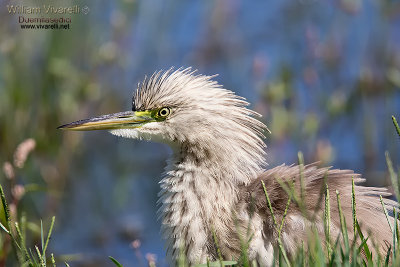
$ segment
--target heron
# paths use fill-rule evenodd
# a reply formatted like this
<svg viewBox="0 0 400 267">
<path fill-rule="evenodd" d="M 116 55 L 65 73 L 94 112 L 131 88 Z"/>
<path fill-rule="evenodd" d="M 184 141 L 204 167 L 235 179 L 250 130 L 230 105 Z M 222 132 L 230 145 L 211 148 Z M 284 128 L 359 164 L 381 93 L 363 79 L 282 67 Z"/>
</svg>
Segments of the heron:
<svg viewBox="0 0 400 267">
<path fill-rule="evenodd" d="M 211 76 L 201 75 L 190 67 L 156 72 L 138 84 L 132 99 L 132 110 L 81 120 L 60 126 L 59 129 L 79 131 L 107 130 L 116 136 L 165 143 L 171 147 L 172 152 L 160 182 L 159 205 L 162 235 L 166 242 L 167 257 L 173 266 L 182 252 L 190 265 L 223 258 L 240 260 L 243 250 L 242 241 L 251 233 L 246 251 L 250 260 L 256 261 L 259 266 L 273 266 L 274 250 L 279 240 L 288 254 L 293 254 L 307 236 L 308 226 L 314 223 L 319 234 L 323 235 L 323 198 L 325 185 L 333 192 L 340 191 L 343 214 L 347 221 L 351 222 L 352 210 L 351 200 L 353 189 L 357 200 L 357 217 L 363 229 L 370 230 L 378 246 L 384 250 L 385 242 L 392 240 L 391 230 L 386 221 L 378 195 L 389 196 L 387 188 L 365 187 L 359 184 L 365 180 L 353 171 L 319 167 L 317 163 L 307 164 L 285 165 L 269 168 L 266 161 L 266 145 L 264 141 L 268 128 L 260 119 L 261 115 L 249 109 L 246 99 L 223 87 Z M 340 220 L 335 196 L 330 194 L 331 216 L 330 227 L 332 236 L 340 235 Z M 283 185 L 290 182 L 296 190 L 302 190 L 304 201 L 303 210 L 294 200 L 287 206 L 291 197 Z M 285 219 L 281 231 L 274 227 L 272 211 L 276 220 Z M 304 209 L 313 214 L 314 222 L 305 214 Z M 385 205 L 396 205 L 393 200 L 385 199 Z M 350 223 L 348 229 L 351 238 L 353 231 Z M 352 187 L 352 178 L 356 185 Z M 270 198 L 268 204 L 266 192 Z"/>
</svg>

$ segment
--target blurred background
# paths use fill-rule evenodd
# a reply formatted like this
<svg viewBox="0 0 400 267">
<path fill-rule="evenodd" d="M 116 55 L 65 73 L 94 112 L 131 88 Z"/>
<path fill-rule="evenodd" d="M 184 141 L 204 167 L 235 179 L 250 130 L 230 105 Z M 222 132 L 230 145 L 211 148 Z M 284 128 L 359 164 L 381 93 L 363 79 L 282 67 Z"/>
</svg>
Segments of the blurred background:
<svg viewBox="0 0 400 267">
<path fill-rule="evenodd" d="M 129 0 L 119 1 L 0 0 L 0 162 L 3 167 L 0 180 L 8 196 L 12 196 L 17 214 L 25 213 L 32 224 L 29 242 L 37 245 L 39 236 L 33 225 L 40 225 L 40 218 L 48 228 L 51 216 L 56 215 L 56 223 L 49 249 L 62 261 L 67 260 L 71 266 L 113 266 L 107 256 L 113 256 L 126 266 L 145 266 L 154 259 L 158 266 L 166 266 L 159 222 L 156 217 L 158 182 L 170 150 L 164 145 L 117 138 L 105 132 L 61 132 L 55 128 L 62 124 L 97 115 L 131 109 L 131 97 L 137 83 L 156 70 L 192 66 L 207 75 L 220 74 L 215 79 L 225 87 L 248 99 L 251 108 L 262 114 L 272 133 L 266 135 L 269 166 L 296 163 L 298 151 L 303 151 L 306 163 L 320 161 L 321 165 L 353 169 L 365 176 L 369 185 L 388 185 L 385 151 L 389 151 L 394 164 L 400 162 L 399 142 L 392 124 L 391 115 L 400 116 L 400 0 L 286 0 L 252 1 L 227 0 L 211 1 L 198 0 L 194 1 Z M 43 30 L 21 29 L 17 15 L 9 14 L 7 8 L 10 4 L 32 6 L 51 4 L 55 6 L 87 6 L 91 12 L 63 16 L 72 18 L 71 30 Z M 32 137 L 35 147 L 21 167 L 14 152 L 19 143 Z"/>
</svg>

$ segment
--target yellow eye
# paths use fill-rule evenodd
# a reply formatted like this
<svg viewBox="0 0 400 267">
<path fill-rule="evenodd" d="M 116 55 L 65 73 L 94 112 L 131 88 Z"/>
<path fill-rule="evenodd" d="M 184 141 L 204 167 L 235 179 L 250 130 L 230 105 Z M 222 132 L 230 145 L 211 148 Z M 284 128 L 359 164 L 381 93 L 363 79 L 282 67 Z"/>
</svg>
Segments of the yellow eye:
<svg viewBox="0 0 400 267">
<path fill-rule="evenodd" d="M 165 107 L 163 108 L 162 108 L 158 111 L 157 115 L 160 117 L 165 117 L 169 116 L 170 112 L 171 112 L 170 109 L 171 108 Z"/>
</svg>

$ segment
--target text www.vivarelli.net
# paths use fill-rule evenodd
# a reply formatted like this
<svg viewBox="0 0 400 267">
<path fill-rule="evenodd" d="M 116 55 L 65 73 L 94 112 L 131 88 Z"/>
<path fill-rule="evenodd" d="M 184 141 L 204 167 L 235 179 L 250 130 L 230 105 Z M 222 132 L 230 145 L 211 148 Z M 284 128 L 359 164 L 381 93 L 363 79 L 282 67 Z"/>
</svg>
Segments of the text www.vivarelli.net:
<svg viewBox="0 0 400 267">
<path fill-rule="evenodd" d="M 55 24 L 48 25 L 47 23 L 46 25 L 40 24 L 22 24 L 20 25 L 21 29 L 70 29 L 70 24 L 59 24 L 55 23 Z"/>
</svg>

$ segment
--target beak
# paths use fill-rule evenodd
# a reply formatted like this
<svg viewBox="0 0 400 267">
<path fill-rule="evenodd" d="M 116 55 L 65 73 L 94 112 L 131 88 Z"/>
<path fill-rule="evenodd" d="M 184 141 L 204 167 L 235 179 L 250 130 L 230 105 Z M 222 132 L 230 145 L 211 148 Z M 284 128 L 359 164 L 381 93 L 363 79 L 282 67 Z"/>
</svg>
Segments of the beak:
<svg viewBox="0 0 400 267">
<path fill-rule="evenodd" d="M 126 111 L 128 112 L 123 112 L 105 115 L 100 116 L 83 120 L 81 120 L 60 126 L 56 129 L 70 130 L 79 131 L 102 130 L 123 129 L 134 128 L 138 128 L 149 122 L 157 121 L 151 116 L 151 111 Z"/>
</svg>

